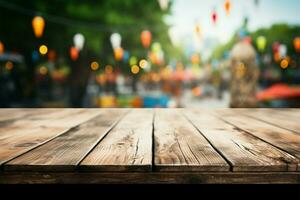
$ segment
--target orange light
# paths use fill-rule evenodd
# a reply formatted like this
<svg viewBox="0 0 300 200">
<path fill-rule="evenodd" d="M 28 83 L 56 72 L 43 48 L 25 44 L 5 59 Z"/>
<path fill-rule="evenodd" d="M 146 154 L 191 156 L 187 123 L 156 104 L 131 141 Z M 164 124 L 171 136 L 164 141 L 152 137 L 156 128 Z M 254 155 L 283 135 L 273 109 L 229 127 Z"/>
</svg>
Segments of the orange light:
<svg viewBox="0 0 300 200">
<path fill-rule="evenodd" d="M 294 47 L 296 51 L 296 52 L 300 52 L 300 37 L 296 37 L 294 40 Z"/>
<path fill-rule="evenodd" d="M 98 62 L 94 61 L 95 62 L 92 62 L 90 66 L 93 71 L 95 71 L 99 69 L 99 65 Z"/>
<path fill-rule="evenodd" d="M 38 38 L 42 37 L 44 31 L 45 25 L 45 21 L 41 16 L 37 16 L 33 18 L 32 23 L 33 28 L 35 36 Z"/>
<path fill-rule="evenodd" d="M 124 53 L 124 52 L 123 48 L 119 47 L 121 48 L 116 48 L 114 51 L 114 55 L 116 60 L 118 61 L 122 60 Z"/>
<path fill-rule="evenodd" d="M 201 94 L 201 88 L 200 87 L 196 87 L 192 89 L 192 94 L 193 92 L 194 96 L 200 96 Z"/>
<path fill-rule="evenodd" d="M 39 69 L 39 73 L 42 75 L 46 75 L 48 72 L 48 68 L 44 66 L 41 66 Z"/>
<path fill-rule="evenodd" d="M 199 64 L 200 62 L 200 56 L 196 54 L 194 54 L 193 56 L 192 54 L 191 60 L 192 64 Z"/>
<path fill-rule="evenodd" d="M 274 53 L 274 60 L 277 62 L 279 62 L 281 58 L 281 56 L 279 52 L 275 52 L 277 53 Z"/>
<path fill-rule="evenodd" d="M 4 45 L 0 40 L 0 55 L 4 53 Z"/>
<path fill-rule="evenodd" d="M 113 67 L 110 65 L 106 65 L 105 68 L 105 72 L 109 74 L 111 74 L 113 71 Z"/>
<path fill-rule="evenodd" d="M 70 50 L 70 56 L 73 61 L 77 60 L 79 56 L 79 52 L 77 48 L 75 47 L 71 47 Z"/>
<path fill-rule="evenodd" d="M 11 61 L 7 61 L 5 65 L 5 68 L 10 71 L 11 70 L 12 70 L 14 66 L 12 62 Z"/>
<path fill-rule="evenodd" d="M 225 7 L 226 13 L 228 16 L 230 13 L 231 5 L 230 0 L 226 0 L 224 7 Z"/>
<path fill-rule="evenodd" d="M 289 61 L 287 59 L 283 59 L 280 63 L 280 67 L 283 69 L 286 69 L 289 65 Z"/>
<path fill-rule="evenodd" d="M 140 69 L 137 65 L 133 65 L 131 68 L 131 72 L 134 74 L 138 74 L 140 70 Z"/>
<path fill-rule="evenodd" d="M 39 51 L 41 55 L 46 55 L 48 51 L 48 47 L 46 45 L 42 45 L 39 47 Z"/>
<path fill-rule="evenodd" d="M 150 31 L 146 30 L 142 32 L 141 35 L 141 42 L 143 46 L 143 47 L 148 48 L 149 48 L 151 43 L 152 37 L 152 35 Z"/>
</svg>

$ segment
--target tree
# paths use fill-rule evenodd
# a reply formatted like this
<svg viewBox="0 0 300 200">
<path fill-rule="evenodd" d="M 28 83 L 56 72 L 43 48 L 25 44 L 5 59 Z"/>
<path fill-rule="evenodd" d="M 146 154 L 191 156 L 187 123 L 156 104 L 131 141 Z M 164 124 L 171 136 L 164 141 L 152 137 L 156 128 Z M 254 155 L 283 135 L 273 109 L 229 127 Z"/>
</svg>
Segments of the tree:
<svg viewBox="0 0 300 200">
<path fill-rule="evenodd" d="M 16 0 L 12 0 L 8 2 L 0 2 L 0 23 L 2 27 L 0 30 L 0 40 L 4 42 L 7 51 L 16 51 L 25 56 L 26 70 L 24 77 L 27 83 L 25 90 L 30 91 L 29 98 L 35 98 L 35 65 L 32 61 L 32 51 L 37 49 L 40 44 L 47 44 L 49 48 L 56 51 L 58 56 L 71 66 L 71 72 L 69 84 L 73 101 L 71 106 L 76 107 L 81 107 L 82 99 L 85 93 L 85 89 L 90 72 L 89 63 L 93 60 L 99 60 L 101 65 L 108 64 L 118 64 L 123 73 L 129 73 L 129 68 L 126 64 L 120 63 L 115 63 L 113 56 L 113 51 L 110 44 L 109 38 L 112 32 L 119 32 L 123 39 L 122 46 L 133 54 L 142 57 L 146 56 L 140 42 L 140 34 L 142 30 L 149 29 L 152 33 L 154 41 L 159 41 L 162 45 L 164 49 L 170 56 L 178 54 L 178 52 L 172 48 L 171 42 L 168 36 L 168 26 L 163 22 L 164 17 L 170 11 L 161 11 L 157 1 L 125 0 L 127 1 L 114 0 L 98 1 L 94 0 L 88 1 L 71 0 L 67 1 L 55 0 L 46 0 L 42 1 L 36 0 L 28 1 Z M 86 38 L 86 44 L 77 62 L 71 61 L 69 57 L 69 49 L 73 44 L 73 35 L 78 32 L 82 33 Z M 31 21 L 34 15 L 42 15 L 46 20 L 46 27 L 43 37 L 40 39 L 35 38 L 31 26 Z"/>
</svg>

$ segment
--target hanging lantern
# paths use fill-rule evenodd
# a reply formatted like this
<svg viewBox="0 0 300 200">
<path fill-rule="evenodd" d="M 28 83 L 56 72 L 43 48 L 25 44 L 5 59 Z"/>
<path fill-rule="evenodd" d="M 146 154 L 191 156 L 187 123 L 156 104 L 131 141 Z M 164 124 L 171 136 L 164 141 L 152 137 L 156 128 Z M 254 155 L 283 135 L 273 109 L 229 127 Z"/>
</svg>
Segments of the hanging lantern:
<svg viewBox="0 0 300 200">
<path fill-rule="evenodd" d="M 266 37 L 262 36 L 259 36 L 256 41 L 256 44 L 259 51 L 262 52 L 264 51 L 267 43 Z"/>
<path fill-rule="evenodd" d="M 0 40 L 0 55 L 4 53 L 4 45 Z"/>
<path fill-rule="evenodd" d="M 158 0 L 160 7 L 163 11 L 167 10 L 169 6 L 169 0 Z"/>
<path fill-rule="evenodd" d="M 78 33 L 74 35 L 73 39 L 74 45 L 78 50 L 79 51 L 81 51 L 82 50 L 84 46 L 85 40 L 84 36 L 80 33 Z"/>
<path fill-rule="evenodd" d="M 70 56 L 73 61 L 77 60 L 79 56 L 79 50 L 75 47 L 71 47 L 70 50 Z"/>
<path fill-rule="evenodd" d="M 151 43 L 152 35 L 150 31 L 146 30 L 142 32 L 141 35 L 141 42 L 143 46 L 143 47 L 148 48 L 149 48 L 149 47 Z"/>
<path fill-rule="evenodd" d="M 35 36 L 38 38 L 42 37 L 44 31 L 45 25 L 45 20 L 40 16 L 35 16 L 32 21 L 32 24 Z"/>
<path fill-rule="evenodd" d="M 119 61 L 123 59 L 124 52 L 123 48 L 119 47 L 121 48 L 117 48 L 114 50 L 114 54 L 115 60 Z"/>
<path fill-rule="evenodd" d="M 214 24 L 216 24 L 218 16 L 217 15 L 216 11 L 214 10 L 212 13 L 212 20 Z"/>
<path fill-rule="evenodd" d="M 279 53 L 281 58 L 285 58 L 287 55 L 287 46 L 283 44 L 282 43 L 279 47 Z"/>
<path fill-rule="evenodd" d="M 231 14 L 230 13 L 231 5 L 230 0 L 226 0 L 224 5 L 226 12 L 227 15 Z"/>
<path fill-rule="evenodd" d="M 126 63 L 127 63 L 129 59 L 130 55 L 128 51 L 126 50 L 124 50 L 123 60 L 125 64 Z"/>
<path fill-rule="evenodd" d="M 300 37 L 296 37 L 294 40 L 294 47 L 296 51 L 296 52 L 300 52 Z"/>
<path fill-rule="evenodd" d="M 110 38 L 110 39 L 113 49 L 116 49 L 121 47 L 121 41 L 122 39 L 120 34 L 118 33 L 113 33 Z"/>
<path fill-rule="evenodd" d="M 131 56 L 133 57 L 130 57 L 129 62 L 130 67 L 131 66 L 136 65 L 138 61 L 136 57 L 135 56 Z"/>
</svg>

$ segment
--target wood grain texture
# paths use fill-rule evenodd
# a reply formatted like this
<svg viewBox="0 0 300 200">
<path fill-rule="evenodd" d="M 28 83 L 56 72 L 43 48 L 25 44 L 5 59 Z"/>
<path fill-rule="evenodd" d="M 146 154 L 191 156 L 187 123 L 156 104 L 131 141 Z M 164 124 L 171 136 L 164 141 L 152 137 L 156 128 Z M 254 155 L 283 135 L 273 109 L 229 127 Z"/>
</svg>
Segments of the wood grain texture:
<svg viewBox="0 0 300 200">
<path fill-rule="evenodd" d="M 190 120 L 223 156 L 231 163 L 233 171 L 297 171 L 297 167 L 299 160 L 293 156 L 241 130 L 237 129 L 233 126 L 201 110 L 184 110 L 183 112 Z"/>
<path fill-rule="evenodd" d="M 151 170 L 152 164 L 152 132 L 153 110 L 149 109 L 135 109 L 127 114 L 93 150 L 82 162 L 80 165 L 80 170 L 109 171 L 147 171 Z"/>
<path fill-rule="evenodd" d="M 243 130 L 281 149 L 298 158 L 300 158 L 300 135 L 298 134 L 261 121 L 244 115 L 237 115 L 237 111 L 232 111 L 229 109 L 226 109 L 215 112 L 215 115 L 239 129 Z M 300 166 L 298 163 L 298 170 L 300 170 Z"/>
<path fill-rule="evenodd" d="M 47 112 L 42 114 L 38 111 L 36 115 L 31 115 L 27 118 L 23 118 L 19 120 L 15 121 L 4 126 L 0 127 L 0 165 L 46 142 L 66 132 L 72 128 L 83 122 L 92 118 L 99 114 L 99 110 L 91 110 L 89 111 L 81 109 L 68 109 L 64 110 L 60 110 L 57 112 Z"/>
<path fill-rule="evenodd" d="M 286 115 L 287 110 L 278 111 L 274 109 L 238 109 L 232 111 L 236 112 L 241 113 L 244 115 L 252 117 L 260 120 L 275 126 L 300 134 L 300 120 L 297 120 L 300 118 L 300 114 L 299 116 L 295 115 L 297 113 L 293 111 L 289 111 Z"/>
<path fill-rule="evenodd" d="M 89 152 L 106 134 L 117 122 L 126 112 L 126 110 L 116 110 L 113 109 L 109 110 L 104 110 L 99 113 L 96 117 L 65 133 L 57 137 L 51 141 L 19 157 L 11 161 L 4 165 L 4 170 L 20 170 L 24 171 L 27 170 L 32 171 L 36 170 L 41 171 L 62 171 L 75 170 L 77 165 Z"/>
<path fill-rule="evenodd" d="M 0 174 L 0 184 L 300 184 L 300 173 L 290 172 L 259 172 L 261 173 L 253 172 L 244 173 L 238 172 L 233 173 L 231 172 L 143 172 L 126 172 L 128 173 L 120 172 L 67 172 L 63 173 L 53 172 L 45 172 L 41 173 L 37 172 L 14 172 Z"/>
<path fill-rule="evenodd" d="M 177 110 L 169 110 L 157 109 L 155 115 L 154 131 L 155 141 L 155 169 L 159 171 L 229 171 L 229 166 L 225 160 L 219 155 L 207 141 Z"/>
</svg>

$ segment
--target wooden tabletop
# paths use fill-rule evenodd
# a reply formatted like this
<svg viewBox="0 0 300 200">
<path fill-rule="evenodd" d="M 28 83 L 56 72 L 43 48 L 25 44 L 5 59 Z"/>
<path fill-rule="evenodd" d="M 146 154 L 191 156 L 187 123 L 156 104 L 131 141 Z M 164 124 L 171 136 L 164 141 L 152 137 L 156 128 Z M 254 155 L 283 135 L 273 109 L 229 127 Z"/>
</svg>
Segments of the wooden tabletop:
<svg viewBox="0 0 300 200">
<path fill-rule="evenodd" d="M 191 109 L 0 109 L 0 183 L 300 183 L 300 110 L 296 109 L 229 109 L 213 110 Z"/>
</svg>

